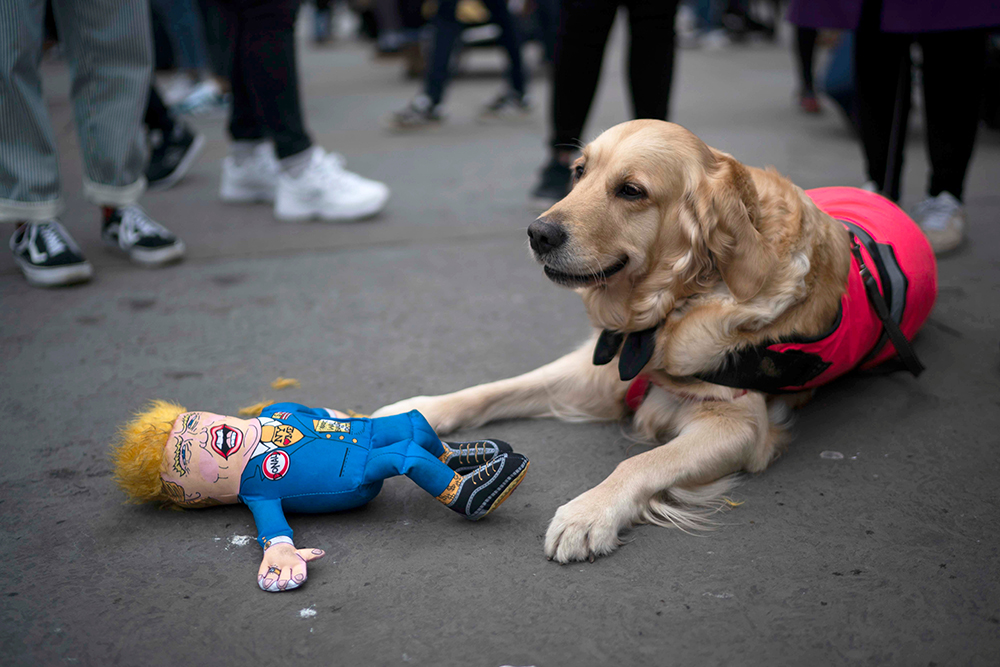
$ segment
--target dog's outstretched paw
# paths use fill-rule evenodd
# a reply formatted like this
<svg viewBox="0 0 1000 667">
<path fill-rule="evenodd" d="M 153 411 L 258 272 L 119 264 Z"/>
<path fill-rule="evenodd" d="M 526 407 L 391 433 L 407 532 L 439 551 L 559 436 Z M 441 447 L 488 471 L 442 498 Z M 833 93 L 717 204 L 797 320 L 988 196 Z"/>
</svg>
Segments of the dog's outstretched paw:
<svg viewBox="0 0 1000 667">
<path fill-rule="evenodd" d="M 448 417 L 446 408 L 440 396 L 416 396 L 380 408 L 372 414 L 373 418 L 383 417 L 400 414 L 415 410 L 421 413 L 439 436 L 453 431 L 458 426 L 457 421 Z"/>
<path fill-rule="evenodd" d="M 548 559 L 563 563 L 588 560 L 592 562 L 598 557 L 612 553 L 622 543 L 618 538 L 619 532 L 631 523 L 616 506 L 614 499 L 608 499 L 598 487 L 581 495 L 558 509 L 548 528 L 545 541 L 545 554 Z"/>
</svg>

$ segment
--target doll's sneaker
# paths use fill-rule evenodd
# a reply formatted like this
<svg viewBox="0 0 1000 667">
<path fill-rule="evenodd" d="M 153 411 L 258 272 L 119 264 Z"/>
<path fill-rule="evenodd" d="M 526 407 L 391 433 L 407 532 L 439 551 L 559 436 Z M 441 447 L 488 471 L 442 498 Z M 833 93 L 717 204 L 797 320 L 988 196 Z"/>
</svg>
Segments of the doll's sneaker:
<svg viewBox="0 0 1000 667">
<path fill-rule="evenodd" d="M 25 222 L 16 229 L 9 242 L 14 259 L 31 285 L 46 287 L 67 285 L 89 280 L 93 273 L 91 264 L 85 259 L 79 247 L 64 227 L 56 219 L 39 222 Z"/>
<path fill-rule="evenodd" d="M 439 458 L 453 470 L 462 476 L 473 471 L 480 466 L 491 461 L 501 453 L 513 453 L 513 449 L 508 443 L 497 440 L 482 440 L 474 442 L 461 442 L 457 443 L 443 442 L 445 451 Z"/>
<path fill-rule="evenodd" d="M 148 267 L 159 266 L 181 259 L 185 252 L 185 244 L 171 232 L 150 218 L 140 206 L 132 205 L 106 210 L 104 223 L 101 234 L 103 240 L 109 245 L 117 248 L 126 253 L 133 262 Z"/>
<path fill-rule="evenodd" d="M 274 202 L 279 170 L 278 161 L 271 143 L 262 141 L 256 146 L 251 155 L 239 159 L 232 154 L 223 159 L 220 189 L 220 197 L 224 202 L 237 203 Z"/>
<path fill-rule="evenodd" d="M 438 498 L 452 509 L 473 521 L 480 520 L 502 504 L 523 479 L 529 466 L 529 460 L 522 455 L 514 453 L 501 453 L 486 464 L 463 476 L 456 476 L 450 485 Z"/>
</svg>

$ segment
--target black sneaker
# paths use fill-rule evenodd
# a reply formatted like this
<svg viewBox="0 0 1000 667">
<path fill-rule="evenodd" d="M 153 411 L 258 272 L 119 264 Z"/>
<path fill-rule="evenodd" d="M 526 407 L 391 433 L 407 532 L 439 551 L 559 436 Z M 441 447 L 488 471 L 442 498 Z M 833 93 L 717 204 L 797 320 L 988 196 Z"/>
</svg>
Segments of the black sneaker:
<svg viewBox="0 0 1000 667">
<path fill-rule="evenodd" d="M 480 466 L 489 462 L 498 455 L 502 453 L 514 453 L 509 443 L 497 440 L 481 440 L 483 441 L 454 443 L 450 442 L 443 442 L 445 452 L 440 459 L 452 469 L 462 475 L 473 471 Z"/>
<path fill-rule="evenodd" d="M 514 453 L 504 453 L 498 455 L 489 462 L 461 477 L 456 477 L 452 484 L 439 498 L 453 510 L 474 521 L 481 519 L 497 508 L 521 482 L 529 466 L 529 460 L 522 455 Z"/>
<path fill-rule="evenodd" d="M 140 206 L 134 204 L 124 207 L 110 210 L 106 215 L 101 235 L 105 242 L 124 251 L 132 261 L 145 266 L 158 266 L 181 258 L 185 251 L 184 243 L 168 230 L 151 219 Z"/>
<path fill-rule="evenodd" d="M 418 129 L 439 124 L 443 119 L 443 115 L 439 111 L 438 106 L 433 104 L 426 95 L 418 95 L 403 109 L 392 114 L 388 120 L 389 129 L 396 130 L 403 130 Z"/>
<path fill-rule="evenodd" d="M 557 158 L 552 158 L 548 164 L 542 169 L 539 182 L 532 192 L 532 197 L 548 206 L 566 196 L 570 189 L 571 173 L 569 166 L 562 164 Z"/>
<path fill-rule="evenodd" d="M 517 121 L 530 119 L 532 111 L 532 106 L 524 96 L 513 91 L 508 91 L 501 94 L 479 111 L 478 118 L 481 122 L 510 121 Z"/>
<path fill-rule="evenodd" d="M 89 280 L 93 272 L 91 264 L 84 258 L 77 244 L 64 227 L 56 219 L 42 222 L 26 222 L 18 226 L 11 238 L 9 244 L 15 260 L 30 284 L 38 286 L 56 286 L 72 284 Z"/>
<path fill-rule="evenodd" d="M 161 136 L 154 141 L 146 174 L 149 190 L 162 190 L 172 187 L 185 175 L 194 163 L 206 143 L 203 134 L 192 132 L 184 123 L 178 122 L 169 136 Z"/>
</svg>

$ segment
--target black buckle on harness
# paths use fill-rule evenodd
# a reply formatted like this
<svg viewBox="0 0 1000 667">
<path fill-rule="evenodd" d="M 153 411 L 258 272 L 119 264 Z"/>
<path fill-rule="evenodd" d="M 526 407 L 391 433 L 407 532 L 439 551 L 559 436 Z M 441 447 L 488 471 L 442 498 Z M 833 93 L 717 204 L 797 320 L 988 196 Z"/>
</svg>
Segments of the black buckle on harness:
<svg viewBox="0 0 1000 667">
<path fill-rule="evenodd" d="M 888 307 L 869 268 L 864 261 L 856 234 L 850 232 L 851 251 L 858 263 L 860 275 L 865 288 L 868 299 L 883 325 L 885 331 L 906 368 L 916 377 L 925 369 L 908 341 L 891 315 Z"/>
</svg>

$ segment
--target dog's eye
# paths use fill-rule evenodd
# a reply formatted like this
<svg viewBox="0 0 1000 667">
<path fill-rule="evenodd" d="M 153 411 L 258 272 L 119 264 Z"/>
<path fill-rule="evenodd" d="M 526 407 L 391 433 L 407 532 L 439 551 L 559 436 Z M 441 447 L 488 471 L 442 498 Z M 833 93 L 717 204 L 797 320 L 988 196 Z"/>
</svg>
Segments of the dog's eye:
<svg viewBox="0 0 1000 667">
<path fill-rule="evenodd" d="M 578 180 L 583 177 L 584 171 L 584 165 L 576 165 L 574 168 L 574 178 Z"/>
<path fill-rule="evenodd" d="M 619 189 L 618 194 L 622 198 L 630 200 L 637 200 L 645 197 L 645 191 L 638 185 L 631 183 L 626 183 Z"/>
</svg>

